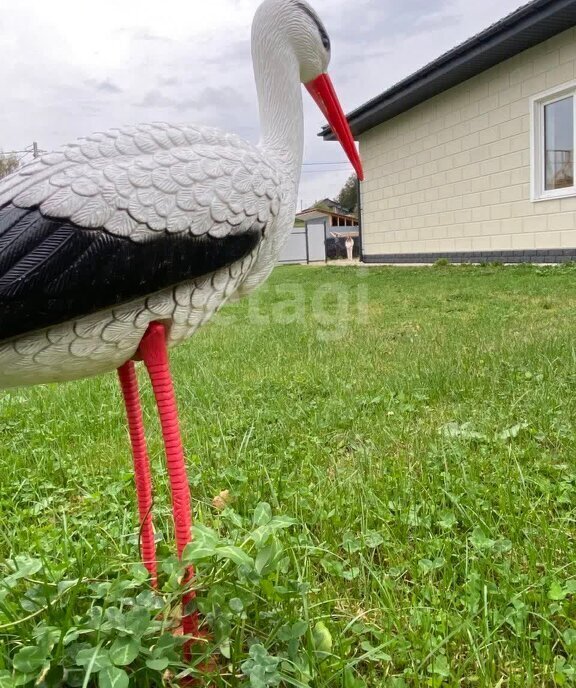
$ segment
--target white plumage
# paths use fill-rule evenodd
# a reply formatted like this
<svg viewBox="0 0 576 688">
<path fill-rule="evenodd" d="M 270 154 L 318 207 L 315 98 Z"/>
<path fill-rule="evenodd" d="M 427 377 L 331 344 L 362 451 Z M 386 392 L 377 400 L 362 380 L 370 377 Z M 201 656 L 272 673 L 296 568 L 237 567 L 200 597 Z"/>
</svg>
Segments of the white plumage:
<svg viewBox="0 0 576 688">
<path fill-rule="evenodd" d="M 218 238 L 250 229 L 255 221 L 265 225 L 278 214 L 282 195 L 282 169 L 265 152 L 234 135 L 210 128 L 153 123 L 98 133 L 42 157 L 17 172 L 0 187 L 0 206 L 10 201 L 18 207 L 27 208 L 38 205 L 44 215 L 56 218 L 67 218 L 82 228 L 102 228 L 115 235 L 128 237 L 136 241 L 144 241 L 154 232 L 208 234 Z"/>
<path fill-rule="evenodd" d="M 45 216 L 69 219 L 81 228 L 106 229 L 109 233 L 141 243 L 157 233 L 188 233 L 222 238 L 256 228 L 266 229 L 261 242 L 268 243 L 267 232 L 277 237 L 277 221 L 282 201 L 295 202 L 289 171 L 282 173 L 282 165 L 275 165 L 255 146 L 215 129 L 157 123 L 99 133 L 34 161 L 15 174 L 1 187 L 0 206 L 10 200 L 18 207 L 38 206 Z M 236 291 L 255 264 L 261 246 L 244 259 L 204 277 L 182 283 L 138 300 L 22 336 L 0 345 L 0 387 L 72 379 L 114 370 L 135 353 L 149 323 L 155 320 L 169 321 L 168 342 L 172 346 L 189 337 Z M 279 242 L 260 267 L 264 278 L 272 267 Z"/>
</svg>

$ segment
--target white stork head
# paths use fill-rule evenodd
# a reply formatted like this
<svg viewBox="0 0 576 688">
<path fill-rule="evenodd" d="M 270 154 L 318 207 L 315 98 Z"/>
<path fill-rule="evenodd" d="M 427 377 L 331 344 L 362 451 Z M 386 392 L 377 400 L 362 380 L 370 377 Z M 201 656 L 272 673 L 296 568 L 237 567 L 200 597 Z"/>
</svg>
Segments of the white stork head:
<svg viewBox="0 0 576 688">
<path fill-rule="evenodd" d="M 287 17 L 286 28 L 300 67 L 300 79 L 303 84 L 308 83 L 327 71 L 330 59 L 330 52 L 331 46 L 327 31 L 317 14 L 309 4 L 303 0 L 289 0 L 286 5 L 291 16 Z"/>
<path fill-rule="evenodd" d="M 252 31 L 262 40 L 276 42 L 291 52 L 298 65 L 300 79 L 316 102 L 345 151 L 359 178 L 363 179 L 362 167 L 347 120 L 327 72 L 330 56 L 331 46 L 328 34 L 321 20 L 306 0 L 264 0 L 256 12 Z"/>
</svg>

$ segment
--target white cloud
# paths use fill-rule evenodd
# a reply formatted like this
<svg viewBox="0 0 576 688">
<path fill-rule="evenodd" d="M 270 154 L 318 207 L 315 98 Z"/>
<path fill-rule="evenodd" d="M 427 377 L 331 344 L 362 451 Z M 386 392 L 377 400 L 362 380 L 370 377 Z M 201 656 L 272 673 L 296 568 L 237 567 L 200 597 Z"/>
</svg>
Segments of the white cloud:
<svg viewBox="0 0 576 688">
<path fill-rule="evenodd" d="M 3 99 L 0 114 L 0 147 L 6 150 L 25 148 L 35 139 L 46 150 L 83 135 L 128 122 L 163 120 L 200 122 L 234 130 L 253 141 L 258 139 L 258 122 L 249 46 L 250 22 L 259 0 L 102 0 L 90 3 L 77 0 L 0 0 L 0 87 Z M 333 53 L 331 72 L 345 110 L 352 109 L 517 7 L 520 0 L 373 0 L 311 0 L 332 37 Z M 299 197 L 305 206 L 318 198 L 336 194 L 350 172 L 349 164 L 304 166 Z M 316 135 L 325 121 L 313 103 L 305 96 L 306 137 L 305 162 L 339 162 L 346 158 L 337 143 L 323 143 Z"/>
</svg>

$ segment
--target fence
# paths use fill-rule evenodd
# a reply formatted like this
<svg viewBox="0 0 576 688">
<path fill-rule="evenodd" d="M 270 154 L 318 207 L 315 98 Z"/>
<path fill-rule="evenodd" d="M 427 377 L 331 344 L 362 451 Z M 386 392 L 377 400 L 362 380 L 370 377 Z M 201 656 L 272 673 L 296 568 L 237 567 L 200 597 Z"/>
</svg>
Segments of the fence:
<svg viewBox="0 0 576 688">
<path fill-rule="evenodd" d="M 278 263 L 299 263 L 322 262 L 326 262 L 326 247 L 324 239 L 324 225 L 310 225 L 303 227 L 294 227 L 280 256 Z"/>
</svg>

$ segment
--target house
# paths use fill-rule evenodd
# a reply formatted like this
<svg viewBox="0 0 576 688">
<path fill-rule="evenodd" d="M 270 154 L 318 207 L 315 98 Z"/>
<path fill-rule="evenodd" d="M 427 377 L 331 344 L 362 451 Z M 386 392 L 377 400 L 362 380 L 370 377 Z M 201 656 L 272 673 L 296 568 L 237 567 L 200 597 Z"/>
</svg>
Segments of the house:
<svg viewBox="0 0 576 688">
<path fill-rule="evenodd" d="M 325 250 L 325 259 L 346 258 L 345 240 L 348 235 L 354 239 L 354 255 L 359 255 L 359 235 L 357 214 L 346 209 L 333 200 L 327 198 L 316 203 L 313 207 L 303 210 L 296 215 L 296 219 L 303 220 L 309 233 L 321 229 L 323 234 Z"/>
<path fill-rule="evenodd" d="M 365 173 L 360 196 L 360 223 L 362 256 L 365 262 L 424 263 L 445 257 L 454 262 L 553 262 L 576 260 L 576 187 L 574 166 L 576 94 L 576 0 L 534 0 L 349 113 L 348 120 L 359 145 Z M 326 126 L 319 135 L 332 141 L 332 131 Z"/>
<path fill-rule="evenodd" d="M 346 253 L 344 241 L 346 236 L 352 236 L 357 246 L 359 241 L 358 222 L 357 216 L 341 206 L 331 199 L 327 198 L 318 202 L 312 207 L 303 210 L 296 214 L 296 221 L 300 221 L 293 229 L 279 259 L 279 263 L 301 263 L 324 262 L 330 258 L 345 257 Z M 358 254 L 358 246 L 355 253 Z"/>
<path fill-rule="evenodd" d="M 325 198 L 316 202 L 313 207 L 306 210 L 310 210 L 314 208 L 320 208 L 329 211 L 343 219 L 349 217 L 356 219 L 355 213 L 350 209 L 346 208 L 330 198 Z M 306 211 L 301 209 L 301 213 Z"/>
<path fill-rule="evenodd" d="M 302 210 L 296 214 L 296 220 L 302 221 L 306 226 L 323 225 L 325 238 L 328 239 L 337 231 L 341 232 L 345 231 L 353 235 L 358 233 L 358 218 L 356 213 L 347 210 L 331 199 L 327 198 L 317 202 L 312 207 Z"/>
</svg>

